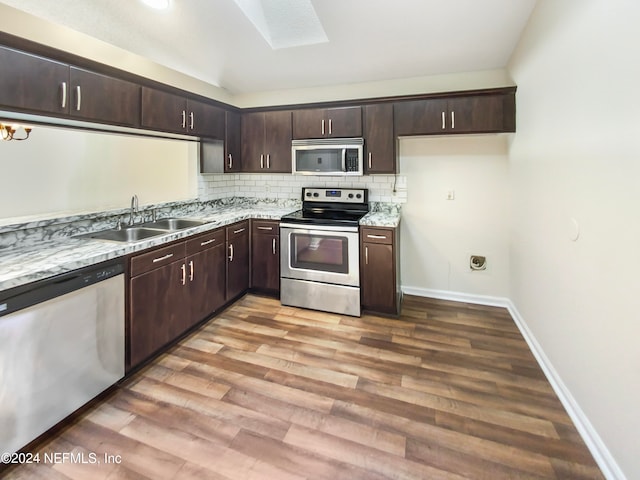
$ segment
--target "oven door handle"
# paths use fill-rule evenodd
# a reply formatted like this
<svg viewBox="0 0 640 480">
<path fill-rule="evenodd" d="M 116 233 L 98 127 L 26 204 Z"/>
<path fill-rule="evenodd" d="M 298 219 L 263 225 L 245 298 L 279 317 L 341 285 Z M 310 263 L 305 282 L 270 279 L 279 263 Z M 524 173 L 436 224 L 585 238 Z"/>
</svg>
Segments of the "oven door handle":
<svg viewBox="0 0 640 480">
<path fill-rule="evenodd" d="M 358 226 L 333 226 L 321 225 L 299 224 L 295 224 L 281 223 L 279 228 L 288 228 L 307 233 L 315 231 L 326 232 L 358 232 Z"/>
</svg>

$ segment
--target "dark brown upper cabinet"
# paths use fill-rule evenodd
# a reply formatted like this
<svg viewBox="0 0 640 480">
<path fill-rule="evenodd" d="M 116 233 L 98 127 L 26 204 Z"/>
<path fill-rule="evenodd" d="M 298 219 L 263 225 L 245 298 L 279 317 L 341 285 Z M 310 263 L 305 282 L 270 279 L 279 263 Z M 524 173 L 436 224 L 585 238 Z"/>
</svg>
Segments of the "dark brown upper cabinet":
<svg viewBox="0 0 640 480">
<path fill-rule="evenodd" d="M 397 136 L 447 134 L 515 132 L 515 93 L 506 93 L 504 94 L 474 95 L 444 98 L 438 98 L 396 102 L 394 106 L 394 118 L 395 132 Z"/>
<path fill-rule="evenodd" d="M 215 106 L 185 98 L 181 96 L 148 87 L 142 87 L 142 105 L 141 126 L 153 130 L 184 134 L 223 140 L 225 135 L 225 111 Z"/>
<path fill-rule="evenodd" d="M 344 107 L 324 109 L 308 109 L 294 110 L 292 115 L 293 121 L 293 139 L 302 139 L 342 137 L 362 137 L 362 109 L 359 105 L 355 107 Z"/>
<path fill-rule="evenodd" d="M 227 111 L 225 113 L 226 117 L 224 150 L 225 160 L 224 171 L 229 173 L 242 171 L 241 156 L 241 115 L 235 112 Z"/>
<path fill-rule="evenodd" d="M 255 112 L 243 114 L 241 119 L 242 159 L 242 171 L 247 172 L 278 173 L 291 173 L 291 161 L 292 120 L 290 111 L 269 111 L 267 112 Z"/>
<path fill-rule="evenodd" d="M 140 87 L 136 84 L 72 66 L 42 57 L 0 46 L 0 64 L 4 66 L 0 81 L 0 105 L 9 109 L 47 115 L 66 116 L 87 121 L 134 127 L 139 125 L 140 117 Z"/>
<path fill-rule="evenodd" d="M 395 146 L 396 142 L 393 127 L 393 106 L 390 102 L 389 103 L 374 104 L 363 106 L 364 118 L 365 161 L 364 168 L 364 174 L 391 174 L 396 173 L 396 161 Z"/>
</svg>

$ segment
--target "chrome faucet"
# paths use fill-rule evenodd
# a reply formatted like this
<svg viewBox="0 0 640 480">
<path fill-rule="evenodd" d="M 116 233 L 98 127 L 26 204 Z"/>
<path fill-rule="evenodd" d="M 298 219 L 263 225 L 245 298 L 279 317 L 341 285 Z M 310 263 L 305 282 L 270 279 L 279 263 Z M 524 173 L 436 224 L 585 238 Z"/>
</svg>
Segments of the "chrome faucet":
<svg viewBox="0 0 640 480">
<path fill-rule="evenodd" d="M 135 213 L 137 213 L 139 209 L 138 199 L 137 195 L 134 194 L 131 199 L 130 216 L 129 222 L 129 226 L 132 226 L 134 223 L 134 217 Z"/>
</svg>

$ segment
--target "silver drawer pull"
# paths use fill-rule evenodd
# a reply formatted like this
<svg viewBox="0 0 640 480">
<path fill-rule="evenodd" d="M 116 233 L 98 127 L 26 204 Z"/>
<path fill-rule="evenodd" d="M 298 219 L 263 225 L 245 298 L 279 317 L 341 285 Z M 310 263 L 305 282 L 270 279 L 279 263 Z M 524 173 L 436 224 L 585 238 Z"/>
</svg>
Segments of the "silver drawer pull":
<svg viewBox="0 0 640 480">
<path fill-rule="evenodd" d="M 153 259 L 153 263 L 159 262 L 170 258 L 174 256 L 173 252 L 164 256 Z"/>
<path fill-rule="evenodd" d="M 204 242 L 201 242 L 200 244 L 201 246 L 205 246 L 210 244 L 214 242 L 215 240 L 216 239 L 211 239 Z"/>
<path fill-rule="evenodd" d="M 244 229 L 246 228 L 240 228 L 242 229 L 234 230 L 234 232 L 232 233 L 236 234 L 240 233 L 246 230 Z"/>
<path fill-rule="evenodd" d="M 378 239 L 387 239 L 387 236 L 385 235 L 375 235 L 367 234 L 367 238 Z"/>
<path fill-rule="evenodd" d="M 260 226 L 256 227 L 260 230 L 266 230 L 270 231 L 273 230 L 273 227 Z"/>
</svg>

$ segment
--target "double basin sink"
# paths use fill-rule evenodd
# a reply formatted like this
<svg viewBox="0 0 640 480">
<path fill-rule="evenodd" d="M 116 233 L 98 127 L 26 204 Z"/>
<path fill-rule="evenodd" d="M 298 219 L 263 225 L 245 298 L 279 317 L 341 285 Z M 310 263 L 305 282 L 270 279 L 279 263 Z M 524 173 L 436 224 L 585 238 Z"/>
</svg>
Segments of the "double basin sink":
<svg viewBox="0 0 640 480">
<path fill-rule="evenodd" d="M 119 229 L 112 229 L 80 235 L 79 237 L 126 243 L 130 243 L 139 241 L 166 234 L 172 232 L 189 228 L 200 226 L 210 222 L 192 219 L 180 218 L 166 218 L 152 222 L 148 222 L 138 225 L 126 227 Z"/>
</svg>

